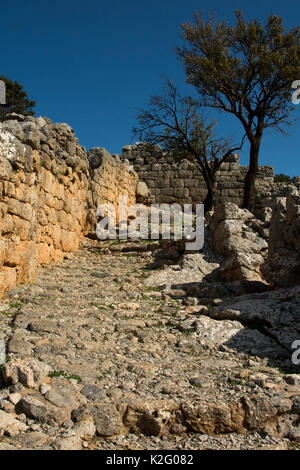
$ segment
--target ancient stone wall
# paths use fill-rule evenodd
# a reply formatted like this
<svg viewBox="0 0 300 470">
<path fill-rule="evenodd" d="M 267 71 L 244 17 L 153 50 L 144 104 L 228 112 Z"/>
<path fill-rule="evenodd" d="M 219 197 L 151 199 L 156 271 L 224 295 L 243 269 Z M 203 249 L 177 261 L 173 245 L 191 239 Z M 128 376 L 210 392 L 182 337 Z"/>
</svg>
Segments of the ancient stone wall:
<svg viewBox="0 0 300 470">
<path fill-rule="evenodd" d="M 135 170 L 138 174 L 140 180 L 145 182 L 149 189 L 152 202 L 161 203 L 171 203 L 175 202 L 186 203 L 202 203 L 206 195 L 207 191 L 204 180 L 199 170 L 193 163 L 186 160 L 179 161 L 176 155 L 164 152 L 160 146 L 143 143 L 136 143 L 138 144 L 123 147 L 123 157 L 129 160 L 133 165 Z M 240 206 L 243 198 L 243 188 L 245 176 L 248 169 L 246 166 L 240 166 L 239 157 L 236 153 L 223 165 L 216 175 L 216 202 L 231 202 Z M 261 199 L 260 194 L 265 191 L 270 192 L 270 187 L 274 186 L 273 168 L 270 166 L 261 166 L 259 170 L 257 183 L 258 195 L 258 204 Z"/>
<path fill-rule="evenodd" d="M 111 156 L 107 151 L 98 153 L 97 163 L 93 157 L 98 149 L 94 149 L 87 155 L 84 148 L 80 146 L 71 128 L 66 124 L 53 124 L 48 118 L 18 117 L 0 124 L 0 295 L 20 283 L 34 281 L 38 263 L 47 263 L 59 261 L 77 250 L 81 236 L 95 230 L 97 204 L 104 202 L 116 204 L 120 195 L 127 195 L 129 204 L 135 203 L 135 193 L 138 179 L 136 173 L 130 167 L 128 162 L 124 162 L 117 156 Z"/>
<path fill-rule="evenodd" d="M 119 197 L 124 195 L 127 196 L 127 202 L 128 206 L 134 204 L 136 201 L 138 178 L 132 167 L 127 160 L 123 160 L 118 154 L 111 155 L 103 147 L 97 147 L 90 150 L 87 155 L 90 167 L 90 188 L 92 200 L 92 207 L 97 207 L 104 203 L 109 203 L 113 205 L 116 210 L 117 223 L 119 213 L 118 209 L 119 203 Z"/>
<path fill-rule="evenodd" d="M 291 185 L 287 189 L 287 197 L 276 197 L 275 199 L 270 228 L 269 253 L 268 259 L 264 267 L 264 272 L 267 279 L 275 285 L 282 287 L 288 287 L 299 284 L 300 280 L 300 189 L 295 186 Z"/>
</svg>

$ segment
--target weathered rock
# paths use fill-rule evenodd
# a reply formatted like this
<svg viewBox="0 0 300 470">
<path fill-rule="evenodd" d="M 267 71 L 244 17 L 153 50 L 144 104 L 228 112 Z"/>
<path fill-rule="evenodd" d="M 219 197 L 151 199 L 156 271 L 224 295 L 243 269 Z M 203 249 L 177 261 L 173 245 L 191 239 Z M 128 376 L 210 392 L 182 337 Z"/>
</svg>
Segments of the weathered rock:
<svg viewBox="0 0 300 470">
<path fill-rule="evenodd" d="M 76 424 L 73 428 L 73 430 L 77 436 L 84 440 L 90 440 L 95 436 L 96 432 L 96 427 L 93 421 L 94 420 L 86 419 Z"/>
<path fill-rule="evenodd" d="M 216 433 L 243 432 L 244 411 L 242 405 L 238 402 L 231 405 L 212 403 L 200 402 L 196 405 L 186 404 L 182 404 L 182 411 L 189 430 L 206 434 Z"/>
<path fill-rule="evenodd" d="M 80 393 L 90 400 L 96 400 L 98 401 L 102 399 L 103 393 L 101 389 L 95 385 L 91 384 L 87 384 L 81 389 Z"/>
<path fill-rule="evenodd" d="M 278 345 L 273 339 L 267 337 L 259 331 L 257 330 L 246 328 L 238 321 L 224 320 L 223 321 L 210 319 L 211 318 L 201 317 L 200 319 L 195 321 L 195 325 L 197 336 L 202 345 L 212 349 L 216 348 L 219 349 L 225 346 L 234 350 L 262 357 L 276 358 L 281 357 L 288 357 L 286 350 Z"/>
<path fill-rule="evenodd" d="M 45 444 L 46 444 L 49 439 L 49 436 L 42 432 L 34 431 L 29 433 L 28 433 L 22 437 L 22 441 L 24 445 L 30 449 L 33 449 L 41 447 Z"/>
<path fill-rule="evenodd" d="M 100 436 L 104 436 L 108 437 L 120 434 L 122 427 L 122 422 L 119 413 L 116 408 L 113 404 L 103 403 L 99 403 L 91 408 L 91 412 L 93 416 L 96 428 L 96 433 Z"/>
<path fill-rule="evenodd" d="M 12 404 L 17 405 L 17 403 L 21 400 L 22 396 L 20 393 L 11 393 L 8 398 L 9 398 L 9 400 Z"/>
<path fill-rule="evenodd" d="M 243 397 L 242 399 L 243 407 L 245 411 L 244 425 L 247 429 L 252 430 L 259 430 L 263 429 L 266 423 L 278 415 L 277 414 L 289 411 L 291 408 L 291 403 L 288 401 L 277 399 L 273 401 L 264 397 L 256 396 L 251 397 Z"/>
<path fill-rule="evenodd" d="M 300 309 L 299 304 L 300 286 L 288 289 L 280 289 L 263 293 L 251 294 L 228 300 L 213 308 L 210 313 L 213 318 L 237 320 L 243 324 L 250 325 L 255 328 L 262 329 L 271 339 L 274 338 L 287 353 L 290 357 L 292 353 L 292 345 L 296 338 L 300 337 L 299 321 Z"/>
<path fill-rule="evenodd" d="M 70 412 L 65 408 L 60 408 L 50 405 L 37 395 L 25 395 L 20 402 L 21 408 L 25 415 L 42 423 L 54 424 L 58 424 L 60 425 L 69 418 Z"/>
<path fill-rule="evenodd" d="M 3 370 L 3 377 L 6 384 L 14 384 L 21 383 L 26 386 L 30 388 L 38 388 L 45 380 L 49 373 L 51 369 L 48 365 L 35 359 L 27 360 L 17 359 L 13 359 L 4 365 Z"/>
<path fill-rule="evenodd" d="M 154 400 L 146 402 L 140 401 L 135 401 L 129 404 L 124 417 L 124 425 L 132 431 L 141 432 L 147 435 L 159 436 L 170 431 L 177 420 L 180 421 L 180 418 L 178 419 L 180 412 L 178 404 L 167 400 Z"/>
<path fill-rule="evenodd" d="M 2 437 L 4 433 L 5 434 L 11 436 L 15 436 L 22 432 L 26 431 L 28 428 L 28 426 L 20 421 L 15 417 L 12 415 L 0 410 L 0 434 Z"/>
<path fill-rule="evenodd" d="M 266 277 L 274 284 L 280 287 L 289 287 L 300 283 L 300 245 L 299 241 L 300 229 L 300 191 L 291 185 L 287 197 L 276 198 L 271 221 L 270 231 L 269 254 L 268 258 L 263 268 Z"/>
<path fill-rule="evenodd" d="M 45 393 L 45 397 L 47 401 L 60 408 L 71 408 L 75 406 L 76 400 L 76 395 L 73 388 L 68 382 L 68 381 L 62 378 L 57 378 L 56 380 L 52 378 L 51 388 Z"/>
<path fill-rule="evenodd" d="M 258 281 L 262 280 L 261 270 L 267 251 L 268 244 L 261 236 L 261 232 L 255 231 L 255 220 L 253 214 L 245 209 L 240 209 L 232 203 L 227 203 L 217 206 L 213 215 L 210 221 L 210 230 L 212 235 L 213 245 L 216 252 L 225 256 L 225 260 L 220 269 L 220 274 L 222 278 L 228 281 L 233 280 L 249 280 Z"/>
<path fill-rule="evenodd" d="M 147 186 L 144 182 L 139 182 L 137 185 L 136 193 L 138 202 L 146 202 L 149 196 L 149 190 Z"/>
<path fill-rule="evenodd" d="M 69 437 L 68 437 L 56 440 L 53 446 L 57 450 L 82 450 L 82 443 L 80 437 L 76 436 L 71 436 Z"/>
<path fill-rule="evenodd" d="M 41 422 L 46 422 L 48 411 L 47 407 L 45 403 L 39 400 L 39 398 L 35 396 L 28 395 L 22 399 L 21 403 L 23 412 L 28 416 Z"/>
</svg>

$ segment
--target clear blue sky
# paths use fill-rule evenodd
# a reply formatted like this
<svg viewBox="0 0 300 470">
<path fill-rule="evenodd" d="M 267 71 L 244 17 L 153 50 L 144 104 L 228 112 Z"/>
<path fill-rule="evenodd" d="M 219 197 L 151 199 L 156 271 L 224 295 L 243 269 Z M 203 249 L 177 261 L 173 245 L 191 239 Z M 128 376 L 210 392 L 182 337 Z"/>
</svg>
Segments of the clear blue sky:
<svg viewBox="0 0 300 470">
<path fill-rule="evenodd" d="M 80 143 L 88 148 L 101 145 L 113 153 L 120 153 L 123 145 L 133 143 L 131 130 L 135 123 L 136 107 L 147 105 L 149 97 L 160 92 L 162 75 L 168 75 L 185 92 L 191 92 L 185 82 L 183 69 L 174 52 L 175 46 L 180 44 L 181 23 L 192 20 L 195 11 L 207 12 L 215 9 L 219 17 L 232 21 L 234 9 L 241 8 L 248 19 L 256 17 L 265 19 L 270 12 L 283 16 L 287 27 L 300 24 L 300 0 L 212 0 L 208 1 L 184 0 L 111 0 L 107 1 L 97 0 L 54 0 L 50 2 L 33 0 L 12 0 L 1 4 L 0 34 L 1 42 L 0 56 L 1 60 L 0 73 L 21 83 L 31 98 L 37 100 L 36 113 L 48 117 L 57 122 L 67 122 L 73 127 Z M 274 166 L 276 173 L 283 172 L 292 176 L 300 174 L 300 141 L 299 137 L 300 115 L 300 104 L 294 114 L 299 120 L 289 131 L 291 136 L 285 137 L 275 132 L 265 135 L 259 163 Z M 223 115 L 219 115 L 218 131 L 220 135 L 239 136 L 241 131 L 239 124 Z M 248 156 L 246 147 L 241 156 L 242 163 L 247 164 Z"/>
</svg>

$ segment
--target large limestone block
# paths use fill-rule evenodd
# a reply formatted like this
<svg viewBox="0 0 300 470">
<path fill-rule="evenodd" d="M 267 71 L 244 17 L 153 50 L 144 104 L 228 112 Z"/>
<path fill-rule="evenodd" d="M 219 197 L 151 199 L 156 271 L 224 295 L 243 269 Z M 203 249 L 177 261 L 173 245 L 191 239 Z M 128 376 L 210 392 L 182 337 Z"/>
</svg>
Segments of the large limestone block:
<svg viewBox="0 0 300 470">
<path fill-rule="evenodd" d="M 20 421 L 14 416 L 1 410 L 0 411 L 0 433 L 1 437 L 5 432 L 5 434 L 13 437 L 13 436 L 17 436 L 20 432 L 25 432 L 28 428 L 28 426 L 24 423 Z"/>
</svg>

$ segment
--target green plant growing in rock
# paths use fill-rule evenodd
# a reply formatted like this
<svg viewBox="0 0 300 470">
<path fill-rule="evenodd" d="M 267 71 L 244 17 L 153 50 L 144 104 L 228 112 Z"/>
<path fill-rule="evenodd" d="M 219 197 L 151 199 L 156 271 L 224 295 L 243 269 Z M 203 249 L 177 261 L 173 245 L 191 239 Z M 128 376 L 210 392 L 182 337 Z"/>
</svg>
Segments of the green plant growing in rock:
<svg viewBox="0 0 300 470">
<path fill-rule="evenodd" d="M 68 380 L 75 380 L 79 383 L 83 382 L 82 381 L 81 377 L 75 374 L 68 375 L 65 371 L 61 370 L 59 371 L 51 371 L 47 374 L 49 378 L 62 377 L 66 378 Z"/>
<path fill-rule="evenodd" d="M 6 316 L 14 316 L 15 314 L 15 312 L 13 311 L 6 310 L 8 311 L 1 311 L 0 314 Z"/>
<path fill-rule="evenodd" d="M 148 286 L 145 290 L 145 292 L 159 292 L 160 290 L 160 288 L 155 286 Z"/>
<path fill-rule="evenodd" d="M 22 307 L 23 303 L 21 302 L 16 302 L 9 304 L 10 309 L 11 308 L 15 308 L 20 309 L 18 308 Z"/>
<path fill-rule="evenodd" d="M 199 389 L 203 388 L 202 387 L 202 385 L 198 382 L 196 382 L 192 384 L 193 387 Z"/>
</svg>

